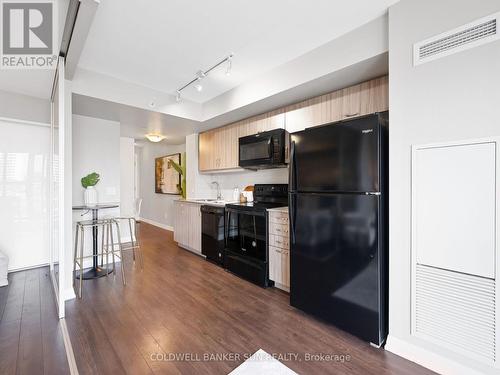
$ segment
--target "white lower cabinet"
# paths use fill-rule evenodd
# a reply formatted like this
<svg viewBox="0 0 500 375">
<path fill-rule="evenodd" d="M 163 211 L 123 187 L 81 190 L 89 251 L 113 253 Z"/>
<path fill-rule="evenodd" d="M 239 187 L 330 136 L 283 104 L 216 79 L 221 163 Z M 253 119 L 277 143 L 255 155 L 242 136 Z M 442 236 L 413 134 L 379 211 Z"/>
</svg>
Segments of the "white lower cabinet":
<svg viewBox="0 0 500 375">
<path fill-rule="evenodd" d="M 180 246 L 196 253 L 201 254 L 201 216 L 200 205 L 195 203 L 190 203 L 182 201 L 175 201 L 174 205 L 175 207 L 174 230 L 174 239 L 178 244 Z"/>
<path fill-rule="evenodd" d="M 268 237 L 269 251 L 269 278 L 274 281 L 276 287 L 289 292 L 290 284 L 290 266 L 288 217 L 287 211 L 279 209 L 277 210 L 269 210 L 269 233 Z"/>
</svg>

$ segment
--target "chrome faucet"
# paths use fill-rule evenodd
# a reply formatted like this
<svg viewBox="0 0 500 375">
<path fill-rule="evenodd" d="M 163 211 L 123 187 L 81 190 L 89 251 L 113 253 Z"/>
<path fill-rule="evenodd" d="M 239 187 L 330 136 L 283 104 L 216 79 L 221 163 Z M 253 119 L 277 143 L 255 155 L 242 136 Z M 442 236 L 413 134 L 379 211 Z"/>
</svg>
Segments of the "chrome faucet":
<svg viewBox="0 0 500 375">
<path fill-rule="evenodd" d="M 211 182 L 212 186 L 213 185 L 215 184 L 217 188 L 217 200 L 222 200 L 222 198 L 220 186 L 218 182 L 216 181 Z"/>
</svg>

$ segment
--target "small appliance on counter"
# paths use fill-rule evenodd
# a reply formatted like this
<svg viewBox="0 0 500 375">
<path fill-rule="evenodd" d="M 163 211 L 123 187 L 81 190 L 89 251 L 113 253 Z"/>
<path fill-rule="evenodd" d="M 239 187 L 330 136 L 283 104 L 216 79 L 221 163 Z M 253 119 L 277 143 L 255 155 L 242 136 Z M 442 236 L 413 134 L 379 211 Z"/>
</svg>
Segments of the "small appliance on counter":
<svg viewBox="0 0 500 375">
<path fill-rule="evenodd" d="M 223 206 L 201 205 L 202 223 L 202 246 L 201 250 L 202 254 L 206 256 L 206 259 L 222 266 L 224 259 L 224 224 L 225 210 Z"/>
<path fill-rule="evenodd" d="M 277 129 L 252 135 L 239 138 L 239 166 L 243 168 L 256 170 L 260 169 L 286 167 L 289 160 L 288 152 L 289 144 L 289 133 L 284 129 Z"/>
<path fill-rule="evenodd" d="M 254 186 L 253 202 L 230 204 L 225 205 L 225 246 L 224 267 L 235 274 L 265 288 L 269 285 L 268 268 L 268 246 L 267 242 L 268 218 L 267 208 L 283 207 L 288 205 L 288 184 L 258 184 Z"/>
</svg>

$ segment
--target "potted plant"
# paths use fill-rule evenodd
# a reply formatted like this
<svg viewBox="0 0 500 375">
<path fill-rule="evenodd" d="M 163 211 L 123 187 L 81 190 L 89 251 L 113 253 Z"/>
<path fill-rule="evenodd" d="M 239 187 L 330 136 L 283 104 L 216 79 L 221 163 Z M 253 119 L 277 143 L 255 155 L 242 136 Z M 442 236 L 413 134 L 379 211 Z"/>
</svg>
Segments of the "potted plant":
<svg viewBox="0 0 500 375">
<path fill-rule="evenodd" d="M 82 187 L 85 188 L 84 195 L 84 202 L 86 206 L 93 206 L 97 205 L 98 201 L 98 197 L 96 189 L 95 190 L 95 185 L 99 182 L 100 178 L 100 174 L 93 172 L 82 178 L 81 181 Z"/>
<path fill-rule="evenodd" d="M 172 160 L 170 160 L 170 162 L 173 167 L 181 176 L 181 185 L 177 184 L 177 187 L 181 196 L 185 199 L 186 199 L 186 192 L 187 194 L 186 185 L 186 159 L 185 152 L 182 156 L 180 165 L 178 164 Z"/>
</svg>

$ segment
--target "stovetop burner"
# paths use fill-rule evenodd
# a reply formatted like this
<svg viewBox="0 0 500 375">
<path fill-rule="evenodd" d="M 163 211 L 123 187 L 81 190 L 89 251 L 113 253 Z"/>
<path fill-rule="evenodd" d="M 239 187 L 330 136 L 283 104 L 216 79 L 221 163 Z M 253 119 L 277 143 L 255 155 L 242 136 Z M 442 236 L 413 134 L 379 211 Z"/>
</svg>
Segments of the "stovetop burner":
<svg viewBox="0 0 500 375">
<path fill-rule="evenodd" d="M 254 187 L 254 202 L 240 203 L 227 204 L 225 208 L 229 208 L 245 210 L 264 211 L 270 208 L 288 206 L 288 184 L 256 184 Z"/>
</svg>

